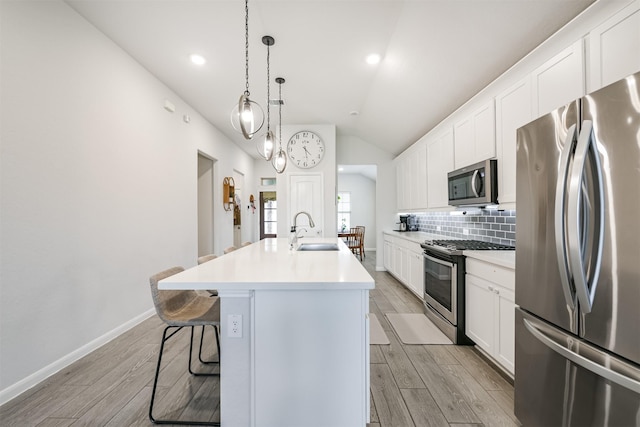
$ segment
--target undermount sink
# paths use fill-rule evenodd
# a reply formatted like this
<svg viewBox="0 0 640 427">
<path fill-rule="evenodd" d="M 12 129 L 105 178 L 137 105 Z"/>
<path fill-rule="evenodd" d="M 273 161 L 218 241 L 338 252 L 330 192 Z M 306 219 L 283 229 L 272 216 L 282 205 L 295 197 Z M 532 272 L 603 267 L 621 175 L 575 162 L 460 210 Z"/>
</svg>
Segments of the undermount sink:
<svg viewBox="0 0 640 427">
<path fill-rule="evenodd" d="M 297 249 L 299 251 L 339 251 L 338 243 L 301 243 Z"/>
</svg>

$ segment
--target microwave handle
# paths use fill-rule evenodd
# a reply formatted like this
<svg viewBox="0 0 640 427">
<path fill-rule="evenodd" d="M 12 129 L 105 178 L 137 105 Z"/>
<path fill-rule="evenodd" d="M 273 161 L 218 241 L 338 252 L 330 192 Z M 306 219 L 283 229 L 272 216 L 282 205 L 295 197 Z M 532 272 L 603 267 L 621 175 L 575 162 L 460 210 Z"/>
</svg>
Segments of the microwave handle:
<svg viewBox="0 0 640 427">
<path fill-rule="evenodd" d="M 479 197 L 478 193 L 476 189 L 476 179 L 478 175 L 478 169 L 476 169 L 473 174 L 471 182 L 471 188 L 476 198 Z"/>
</svg>

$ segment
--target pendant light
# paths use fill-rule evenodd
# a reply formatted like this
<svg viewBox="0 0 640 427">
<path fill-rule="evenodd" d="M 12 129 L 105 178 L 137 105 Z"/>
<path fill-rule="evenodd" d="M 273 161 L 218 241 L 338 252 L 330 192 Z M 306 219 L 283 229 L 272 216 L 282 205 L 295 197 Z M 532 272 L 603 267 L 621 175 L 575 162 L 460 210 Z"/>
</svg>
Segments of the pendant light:
<svg viewBox="0 0 640 427">
<path fill-rule="evenodd" d="M 286 168 L 287 162 L 287 158 L 286 153 L 282 147 L 282 116 L 281 111 L 283 102 L 281 89 L 282 85 L 286 80 L 283 78 L 279 77 L 274 80 L 279 84 L 279 125 L 278 135 L 279 139 L 279 148 L 272 160 L 272 164 L 277 173 L 282 174 Z"/>
<path fill-rule="evenodd" d="M 275 147 L 275 135 L 270 129 L 270 46 L 274 45 L 275 41 L 273 37 L 269 36 L 263 36 L 262 41 L 267 47 L 267 132 L 257 141 L 257 147 L 258 153 L 267 161 L 271 161 Z"/>
<path fill-rule="evenodd" d="M 250 99 L 249 84 L 249 36 L 248 23 L 249 19 L 248 0 L 245 0 L 245 90 L 239 99 L 237 106 L 234 107 L 231 113 L 231 122 L 234 129 L 242 133 L 246 140 L 251 139 L 260 129 L 264 122 L 264 113 L 261 107 L 255 102 Z"/>
</svg>

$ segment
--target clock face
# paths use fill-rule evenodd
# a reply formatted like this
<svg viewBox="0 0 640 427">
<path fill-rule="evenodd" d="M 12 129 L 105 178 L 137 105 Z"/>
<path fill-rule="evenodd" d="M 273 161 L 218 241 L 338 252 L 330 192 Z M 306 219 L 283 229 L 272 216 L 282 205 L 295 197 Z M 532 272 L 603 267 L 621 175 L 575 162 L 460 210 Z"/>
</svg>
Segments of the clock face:
<svg viewBox="0 0 640 427">
<path fill-rule="evenodd" d="M 318 165 L 324 156 L 325 148 L 324 143 L 318 135 L 310 131 L 301 131 L 293 135 L 288 141 L 287 150 L 288 156 L 295 165 L 300 168 L 310 168 Z"/>
</svg>

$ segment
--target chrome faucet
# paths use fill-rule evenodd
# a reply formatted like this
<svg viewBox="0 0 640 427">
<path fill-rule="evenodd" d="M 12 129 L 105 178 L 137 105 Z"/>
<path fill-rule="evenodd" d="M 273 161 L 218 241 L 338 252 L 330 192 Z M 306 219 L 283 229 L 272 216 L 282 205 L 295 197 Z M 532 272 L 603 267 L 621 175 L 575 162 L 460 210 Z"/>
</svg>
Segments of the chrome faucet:
<svg viewBox="0 0 640 427">
<path fill-rule="evenodd" d="M 297 244 L 297 241 L 299 237 L 297 233 L 297 220 L 298 216 L 302 214 L 306 215 L 309 221 L 309 226 L 313 228 L 315 224 L 309 213 L 304 211 L 300 211 L 294 216 L 293 225 L 291 226 L 290 243 L 290 249 L 294 249 Z M 301 230 L 307 231 L 305 228 Z"/>
</svg>

